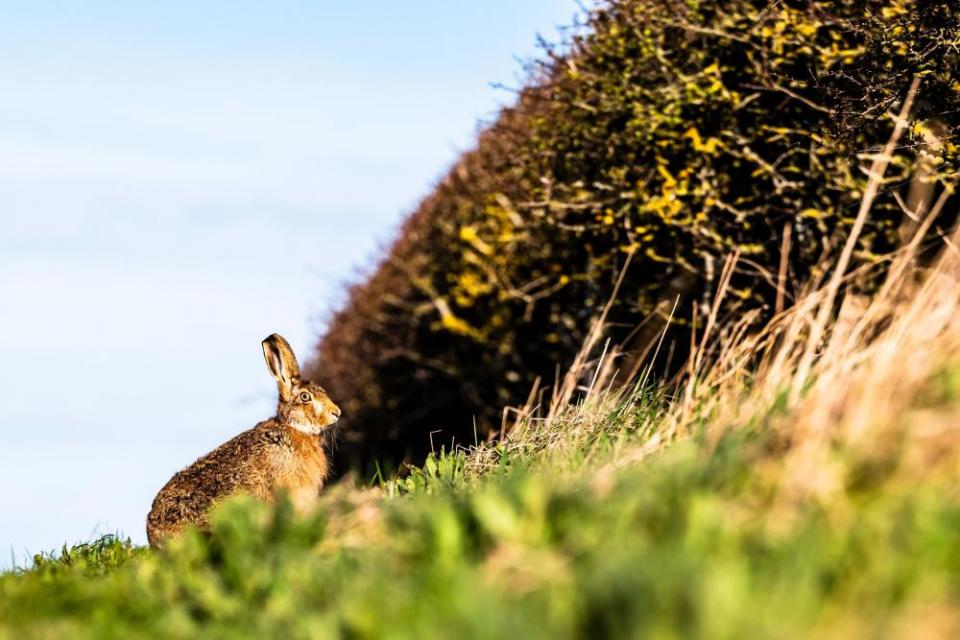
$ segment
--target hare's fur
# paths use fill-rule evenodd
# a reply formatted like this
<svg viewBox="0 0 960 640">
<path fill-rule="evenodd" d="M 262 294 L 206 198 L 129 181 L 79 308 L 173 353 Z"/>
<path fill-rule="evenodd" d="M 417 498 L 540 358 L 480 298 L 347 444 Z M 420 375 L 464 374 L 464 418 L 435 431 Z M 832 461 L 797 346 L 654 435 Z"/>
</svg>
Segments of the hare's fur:
<svg viewBox="0 0 960 640">
<path fill-rule="evenodd" d="M 299 511 L 308 511 L 316 501 L 329 471 L 327 454 L 324 448 L 322 434 L 338 420 L 340 411 L 319 385 L 301 380 L 299 367 L 291 349 L 283 338 L 275 334 L 263 341 L 264 352 L 269 368 L 278 382 L 279 396 L 277 415 L 238 435 L 174 475 L 155 497 L 147 521 L 147 536 L 151 545 L 156 546 L 166 537 L 180 534 L 188 525 L 206 529 L 209 510 L 221 500 L 242 492 L 270 502 L 281 492 L 287 492 Z"/>
</svg>

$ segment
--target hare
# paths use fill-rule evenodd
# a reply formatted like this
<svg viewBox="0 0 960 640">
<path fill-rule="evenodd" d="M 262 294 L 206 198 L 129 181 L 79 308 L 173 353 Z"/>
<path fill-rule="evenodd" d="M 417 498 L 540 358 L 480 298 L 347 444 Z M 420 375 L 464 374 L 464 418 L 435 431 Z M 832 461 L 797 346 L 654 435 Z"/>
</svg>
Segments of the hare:
<svg viewBox="0 0 960 640">
<path fill-rule="evenodd" d="M 262 341 L 263 352 L 270 371 L 278 383 L 279 399 L 276 416 L 260 423 L 230 440 L 174 475 L 155 497 L 147 521 L 147 538 L 154 548 L 166 537 L 180 534 L 189 524 L 206 529 L 210 507 L 237 493 L 246 493 L 271 502 L 280 491 L 287 491 L 298 511 L 305 512 L 317 501 L 329 469 L 328 459 L 321 436 L 338 421 L 341 412 L 320 386 L 301 379 L 300 369 L 290 345 L 280 335 L 274 334 Z"/>
</svg>

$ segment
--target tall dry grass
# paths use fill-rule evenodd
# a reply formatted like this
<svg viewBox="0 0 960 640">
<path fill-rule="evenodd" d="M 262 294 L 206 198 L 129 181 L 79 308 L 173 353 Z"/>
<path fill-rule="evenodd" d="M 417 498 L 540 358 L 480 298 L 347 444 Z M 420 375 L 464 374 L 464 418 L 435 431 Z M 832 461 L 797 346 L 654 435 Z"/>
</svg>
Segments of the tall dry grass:
<svg viewBox="0 0 960 640">
<path fill-rule="evenodd" d="M 655 407 L 644 416 L 643 437 L 620 449 L 597 473 L 600 479 L 703 427 L 714 441 L 730 430 L 766 416 L 785 444 L 779 483 L 783 500 L 824 499 L 841 491 L 844 472 L 836 460 L 838 452 L 891 461 L 911 472 L 960 471 L 960 415 L 926 405 L 933 380 L 960 362 L 960 232 L 930 234 L 954 193 L 953 182 L 945 183 L 935 201 L 929 201 L 936 190 L 926 188 L 927 198 L 905 213 L 912 222 L 904 246 L 881 264 L 851 272 L 847 270 L 877 193 L 888 186 L 884 178 L 908 126 L 919 83 L 915 81 L 898 114 L 891 114 L 894 128 L 887 146 L 872 159 L 862 203 L 852 227 L 831 268 L 801 288 L 792 305 L 777 314 L 761 332 L 751 331 L 755 317 L 718 318 L 718 312 L 740 255 L 732 252 L 724 266 L 713 303 L 681 378 L 651 390 L 648 368 L 624 382 L 617 367 L 622 355 L 614 345 L 602 343 L 604 314 L 600 316 L 570 371 L 556 380 L 550 394 L 535 386 L 527 405 L 504 416 L 505 447 L 542 451 L 581 450 L 630 410 L 646 403 Z M 884 280 L 873 295 L 860 295 L 852 285 L 871 268 L 884 271 Z M 479 470 L 491 463 L 490 450 L 482 447 L 472 457 Z M 662 344 L 651 347 L 654 359 Z"/>
</svg>

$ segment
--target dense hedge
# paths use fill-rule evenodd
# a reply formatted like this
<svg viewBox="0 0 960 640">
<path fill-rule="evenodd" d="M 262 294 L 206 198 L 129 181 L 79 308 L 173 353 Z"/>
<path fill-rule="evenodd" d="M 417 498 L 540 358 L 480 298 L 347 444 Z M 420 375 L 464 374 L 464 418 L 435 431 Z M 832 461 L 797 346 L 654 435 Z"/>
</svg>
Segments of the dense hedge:
<svg viewBox="0 0 960 640">
<path fill-rule="evenodd" d="M 680 300 L 673 338 L 679 350 L 689 340 L 681 333 L 709 303 L 725 256 L 738 246 L 742 256 L 722 313 L 772 310 L 784 236 L 789 231 L 789 281 L 803 281 L 852 222 L 866 178 L 861 168 L 889 137 L 892 117 L 917 74 L 922 77 L 915 125 L 895 161 L 856 256 L 860 262 L 875 260 L 894 246 L 902 216 L 892 192 L 910 173 L 922 119 L 936 117 L 951 130 L 960 124 L 960 10 L 952 3 L 899 0 L 837 1 L 609 0 L 592 10 L 576 36 L 532 65 L 529 84 L 409 218 L 382 263 L 367 281 L 353 287 L 346 305 L 333 317 L 310 369 L 342 404 L 347 419 L 345 454 L 360 461 L 421 456 L 434 443 L 471 442 L 500 428 L 502 407 L 524 402 L 536 376 L 548 380 L 569 364 L 609 296 L 628 255 L 633 257 L 611 316 L 611 339 L 625 348 L 641 348 L 650 331 L 634 331 L 642 319 L 665 314 L 676 297 Z M 956 170 L 956 148 L 949 142 L 938 159 L 941 181 Z"/>
</svg>

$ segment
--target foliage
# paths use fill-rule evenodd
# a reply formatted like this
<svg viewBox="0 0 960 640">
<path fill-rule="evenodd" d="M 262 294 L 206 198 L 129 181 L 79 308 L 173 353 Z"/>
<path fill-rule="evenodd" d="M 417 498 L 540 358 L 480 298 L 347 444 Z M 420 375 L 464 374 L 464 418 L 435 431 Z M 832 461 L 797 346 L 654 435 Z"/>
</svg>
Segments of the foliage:
<svg viewBox="0 0 960 640">
<path fill-rule="evenodd" d="M 950 130 L 960 124 L 959 15 L 952 3 L 897 1 L 606 0 L 588 15 L 586 24 L 561 49 L 547 48 L 543 59 L 531 66 L 529 83 L 413 213 L 380 266 L 367 281 L 352 288 L 347 304 L 334 316 L 310 368 L 345 408 L 347 462 L 422 460 L 433 440 L 468 444 L 499 432 L 503 407 L 523 404 L 537 379 L 547 386 L 570 364 L 626 268 L 625 278 L 610 312 L 609 336 L 617 350 L 635 355 L 622 361 L 624 375 L 632 369 L 678 303 L 659 367 L 683 363 L 690 325 L 704 325 L 727 253 L 741 252 L 720 317 L 755 313 L 758 324 L 776 308 L 782 265 L 787 303 L 795 292 L 789 285 L 807 280 L 850 227 L 867 179 L 861 168 L 888 138 L 891 116 L 915 76 L 923 78 L 912 138 L 898 154 L 857 249 L 857 264 L 874 262 L 894 247 L 902 214 L 893 193 L 910 172 L 925 120 L 934 116 Z M 935 158 L 937 181 L 956 174 L 957 147 L 949 141 Z"/>
</svg>

